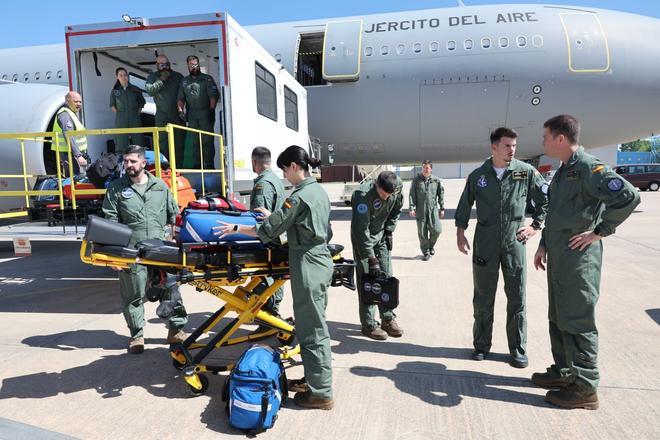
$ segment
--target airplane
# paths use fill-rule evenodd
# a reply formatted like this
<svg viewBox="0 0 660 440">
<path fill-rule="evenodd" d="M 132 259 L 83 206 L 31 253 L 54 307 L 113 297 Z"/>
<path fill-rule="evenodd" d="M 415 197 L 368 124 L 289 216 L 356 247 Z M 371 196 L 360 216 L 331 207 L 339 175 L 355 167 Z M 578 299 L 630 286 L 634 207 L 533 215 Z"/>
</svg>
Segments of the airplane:
<svg viewBox="0 0 660 440">
<path fill-rule="evenodd" d="M 457 7 L 247 26 L 247 31 L 308 89 L 309 134 L 320 139 L 333 152 L 335 164 L 367 164 L 412 163 L 427 159 L 437 162 L 477 161 L 488 155 L 488 134 L 495 127 L 506 125 L 519 131 L 519 155 L 528 159 L 543 154 L 540 139 L 543 121 L 559 113 L 571 113 L 583 122 L 582 143 L 587 147 L 611 145 L 653 135 L 660 130 L 660 82 L 656 73 L 660 70 L 660 49 L 654 36 L 660 34 L 660 19 L 595 8 L 532 4 L 465 6 L 460 1 Z M 65 88 L 68 84 L 64 44 L 0 50 L 0 81 L 10 82 L 0 88 L 0 99 L 18 104 L 0 109 L 0 131 L 46 131 L 54 104 L 35 110 L 34 104 L 54 97 L 43 83 Z M 133 67 L 149 71 L 153 54 Z M 12 100 L 16 96 L 26 97 L 23 103 Z"/>
</svg>

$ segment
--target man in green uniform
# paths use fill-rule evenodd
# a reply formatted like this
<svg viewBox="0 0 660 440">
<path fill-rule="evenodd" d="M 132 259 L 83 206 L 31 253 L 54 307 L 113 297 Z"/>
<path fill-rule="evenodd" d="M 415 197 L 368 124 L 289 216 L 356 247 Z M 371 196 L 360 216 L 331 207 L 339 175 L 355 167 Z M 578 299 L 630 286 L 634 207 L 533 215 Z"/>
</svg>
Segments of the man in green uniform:
<svg viewBox="0 0 660 440">
<path fill-rule="evenodd" d="M 559 115 L 545 122 L 543 138 L 545 153 L 550 157 L 557 158 L 563 163 L 554 176 L 549 189 L 548 217 L 534 261 L 535 268 L 545 270 L 546 260 L 548 265 L 549 327 L 551 347 L 554 363 L 545 373 L 533 373 L 532 382 L 539 386 L 550 390 L 545 399 L 550 403 L 566 408 L 598 409 L 597 391 L 599 372 L 597 364 L 598 344 L 598 332 L 595 322 L 595 307 L 598 300 L 603 248 L 601 239 L 614 233 L 616 227 L 626 220 L 640 202 L 639 194 L 633 186 L 596 158 L 586 153 L 579 145 L 580 123 L 571 115 Z"/>
<path fill-rule="evenodd" d="M 264 147 L 257 147 L 253 149 L 251 157 L 252 161 L 252 169 L 258 175 L 255 179 L 250 199 L 250 210 L 254 211 L 258 208 L 264 208 L 272 213 L 282 208 L 282 205 L 285 199 L 285 189 L 281 179 L 271 170 L 271 155 L 270 150 Z M 284 288 L 279 288 L 273 296 L 273 305 L 268 310 L 274 314 L 278 314 L 280 304 L 283 298 L 284 292 Z M 269 276 L 266 280 L 269 286 L 274 281 Z"/>
<path fill-rule="evenodd" d="M 424 261 L 428 261 L 430 257 L 436 253 L 434 247 L 442 231 L 440 219 L 444 217 L 445 213 L 444 208 L 444 190 L 440 179 L 432 175 L 432 163 L 428 160 L 422 161 L 422 173 L 418 175 L 412 180 L 409 197 L 410 209 L 409 213 L 412 218 L 416 218 L 417 224 L 418 236 Z"/>
<path fill-rule="evenodd" d="M 141 122 L 140 115 L 145 102 L 142 92 L 138 87 L 130 84 L 127 70 L 120 66 L 116 71 L 117 80 L 110 94 L 110 106 L 115 115 L 115 128 L 135 128 L 141 126 Z M 143 145 L 143 134 L 121 134 L 115 135 L 115 145 L 116 151 L 123 151 L 131 144 Z"/>
<path fill-rule="evenodd" d="M 501 126 L 491 134 L 492 156 L 469 175 L 455 214 L 455 224 L 457 228 L 457 244 L 459 251 L 467 255 L 470 247 L 464 233 L 468 226 L 472 206 L 476 201 L 477 223 L 473 245 L 473 276 L 474 284 L 473 305 L 474 321 L 473 330 L 474 360 L 484 360 L 491 348 L 495 298 L 500 266 L 504 277 L 504 289 L 507 299 L 507 319 L 506 326 L 511 365 L 518 368 L 527 368 L 525 291 L 526 275 L 526 241 L 541 228 L 547 205 L 547 199 L 543 190 L 548 187 L 539 172 L 531 166 L 514 158 L 517 142 L 517 132 Z M 530 226 L 524 226 L 526 206 L 530 200 L 534 202 L 533 220 Z"/>
<path fill-rule="evenodd" d="M 156 106 L 155 123 L 155 127 L 163 127 L 169 123 L 183 126 L 186 123 L 180 118 L 177 106 L 177 99 L 178 93 L 183 76 L 178 72 L 171 70 L 171 65 L 169 59 L 163 55 L 159 55 L 156 59 L 157 71 L 150 73 L 147 78 L 145 86 L 146 92 L 153 97 Z M 176 128 L 174 131 L 174 146 L 175 150 L 176 164 L 179 168 L 183 167 L 184 152 L 185 144 L 185 132 Z M 160 153 L 163 153 L 171 161 L 172 159 L 169 154 L 167 133 L 159 132 L 159 143 Z"/>
<path fill-rule="evenodd" d="M 351 239 L 356 267 L 358 285 L 361 285 L 362 274 L 368 273 L 374 275 L 384 272 L 388 276 L 393 276 L 390 251 L 392 250 L 392 235 L 400 215 L 403 203 L 402 184 L 399 178 L 391 171 L 382 171 L 376 180 L 364 183 L 353 192 L 351 200 L 352 207 L 351 232 Z M 359 298 L 359 312 L 362 328 L 361 333 L 375 340 L 385 340 L 388 336 L 399 337 L 403 336 L 403 329 L 398 325 L 394 311 L 382 306 L 377 306 L 383 323 L 379 324 L 375 318 L 376 310 L 376 305 L 365 305 Z"/>
<path fill-rule="evenodd" d="M 132 145 L 126 149 L 123 160 L 126 175 L 112 182 L 108 188 L 103 203 L 103 213 L 106 218 L 128 225 L 133 231 L 129 247 L 133 247 L 141 241 L 149 239 L 164 239 L 166 224 L 175 224 L 175 218 L 179 211 L 171 193 L 164 182 L 145 171 L 146 162 L 144 150 L 141 146 Z M 120 271 L 119 276 L 123 311 L 131 336 L 128 349 L 130 353 L 139 354 L 144 350 L 143 328 L 145 323 L 143 301 L 147 279 L 147 269 L 143 266 L 134 263 L 129 269 Z M 171 344 L 181 342 L 187 337 L 181 329 L 187 324 L 187 316 L 179 294 L 174 311 L 169 320 L 169 330 L 167 342 Z M 172 291 L 170 289 L 163 299 L 170 300 Z"/>
<path fill-rule="evenodd" d="M 216 84 L 212 77 L 201 72 L 198 56 L 190 55 L 186 58 L 190 75 L 183 79 L 178 94 L 178 109 L 182 114 L 185 105 L 188 127 L 210 132 L 214 132 L 216 106 L 219 98 L 219 92 Z M 214 137 L 202 135 L 203 153 L 203 160 L 200 161 L 199 134 L 193 133 L 193 168 L 199 168 L 202 163 L 205 169 L 214 169 Z"/>
</svg>

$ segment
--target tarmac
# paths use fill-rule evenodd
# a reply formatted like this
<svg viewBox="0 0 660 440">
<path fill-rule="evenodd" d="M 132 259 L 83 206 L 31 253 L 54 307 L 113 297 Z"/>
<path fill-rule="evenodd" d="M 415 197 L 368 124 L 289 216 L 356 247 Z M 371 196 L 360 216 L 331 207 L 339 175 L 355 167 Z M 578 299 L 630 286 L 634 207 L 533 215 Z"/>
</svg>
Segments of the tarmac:
<svg viewBox="0 0 660 440">
<path fill-rule="evenodd" d="M 360 335 L 357 293 L 344 288 L 330 288 L 327 318 L 332 340 L 335 409 L 328 411 L 299 409 L 288 400 L 273 428 L 257 437 L 265 439 L 543 439 L 660 439 L 660 376 L 656 362 L 660 362 L 660 193 L 641 192 L 642 205 L 611 237 L 606 238 L 597 322 L 600 334 L 600 410 L 561 410 L 543 401 L 545 392 L 529 381 L 532 372 L 543 371 L 552 363 L 547 325 L 547 286 L 545 273 L 534 270 L 532 260 L 539 238 L 537 234 L 528 245 L 527 300 L 529 368 L 516 370 L 509 365 L 505 329 L 505 299 L 501 280 L 498 288 L 492 352 L 484 362 L 471 361 L 472 303 L 471 257 L 457 252 L 453 214 L 463 186 L 463 179 L 446 180 L 446 216 L 435 256 L 428 262 L 421 261 L 415 222 L 404 212 L 394 235 L 393 266 L 401 285 L 401 303 L 396 311 L 405 336 L 381 342 Z M 32 256 L 14 259 L 11 242 L 0 242 L 0 315 L 3 331 L 0 346 L 0 439 L 95 439 L 244 437 L 243 433 L 228 426 L 222 394 L 225 375 L 209 375 L 210 385 L 206 394 L 194 398 L 169 358 L 165 324 L 155 316 L 155 303 L 146 304 L 146 351 L 141 355 L 127 354 L 128 331 L 120 311 L 117 275 L 112 270 L 86 266 L 79 260 L 80 241 L 71 232 L 66 239 L 57 241 L 32 234 Z M 214 296 L 183 286 L 182 293 L 190 318 L 188 332 L 223 305 Z M 336 202 L 332 212 L 334 241 L 347 247 L 343 256 L 350 258 L 350 208 Z M 216 349 L 212 359 L 233 362 L 244 347 Z M 0 240 L 29 235 L 22 226 L 0 227 Z M 339 201 L 342 184 L 323 184 L 333 201 Z M 288 378 L 302 377 L 301 364 L 286 364 Z M 288 283 L 281 314 L 291 316 L 291 299 Z M 39 229 L 49 236 L 62 229 L 44 227 Z M 474 219 L 467 230 L 470 238 L 474 230 Z"/>
</svg>

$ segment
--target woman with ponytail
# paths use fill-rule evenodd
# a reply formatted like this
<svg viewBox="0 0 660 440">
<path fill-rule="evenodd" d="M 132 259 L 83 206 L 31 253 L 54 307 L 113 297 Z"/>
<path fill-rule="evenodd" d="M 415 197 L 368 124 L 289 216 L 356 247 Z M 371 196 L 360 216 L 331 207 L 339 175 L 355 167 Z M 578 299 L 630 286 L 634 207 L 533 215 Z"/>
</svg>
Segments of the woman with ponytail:
<svg viewBox="0 0 660 440">
<path fill-rule="evenodd" d="M 296 332 L 300 345 L 305 377 L 291 382 L 290 390 L 295 391 L 294 402 L 303 407 L 330 410 L 333 406 L 330 338 L 325 318 L 328 291 L 333 271 L 332 258 L 327 246 L 329 227 L 330 204 L 328 196 L 316 179 L 310 176 L 309 167 L 319 167 L 321 161 L 310 157 L 302 147 L 291 145 L 277 158 L 277 166 L 282 169 L 285 177 L 295 188 L 280 210 L 271 213 L 261 207 L 256 210 L 264 216 L 264 222 L 255 226 L 229 224 L 222 222 L 214 229 L 219 238 L 238 233 L 257 236 L 265 243 L 275 240 L 285 233 L 288 238 L 290 274 Z"/>
</svg>

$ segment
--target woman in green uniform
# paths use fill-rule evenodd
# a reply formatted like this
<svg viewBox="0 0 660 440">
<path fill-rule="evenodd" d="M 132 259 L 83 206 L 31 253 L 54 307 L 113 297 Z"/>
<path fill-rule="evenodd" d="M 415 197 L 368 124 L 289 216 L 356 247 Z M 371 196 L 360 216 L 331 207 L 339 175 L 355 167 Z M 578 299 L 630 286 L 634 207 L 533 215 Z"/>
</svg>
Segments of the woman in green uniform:
<svg viewBox="0 0 660 440">
<path fill-rule="evenodd" d="M 327 194 L 309 173 L 309 166 L 315 167 L 320 165 L 320 161 L 309 157 L 304 149 L 296 145 L 288 147 L 278 158 L 277 164 L 283 171 L 284 177 L 296 187 L 280 209 L 272 213 L 262 207 L 255 210 L 264 216 L 263 222 L 254 226 L 229 224 L 222 222 L 214 228 L 219 239 L 236 232 L 259 237 L 264 242 L 273 241 L 285 233 L 288 239 L 291 285 L 296 332 L 300 344 L 305 376 L 304 380 L 291 381 L 296 385 L 290 388 L 295 391 L 294 402 L 303 407 L 331 410 L 333 406 L 330 338 L 325 318 L 327 302 L 327 291 L 331 280 L 333 268 L 332 258 L 327 247 L 329 228 L 330 202 Z"/>
<path fill-rule="evenodd" d="M 129 83 L 129 78 L 127 70 L 122 67 L 116 68 L 116 76 L 117 80 L 110 94 L 110 106 L 115 115 L 115 128 L 132 128 L 141 127 L 140 115 L 145 102 L 142 92 L 139 88 Z M 144 147 L 142 134 L 121 134 L 115 136 L 115 151 L 122 151 L 131 144 L 135 144 Z"/>
</svg>

